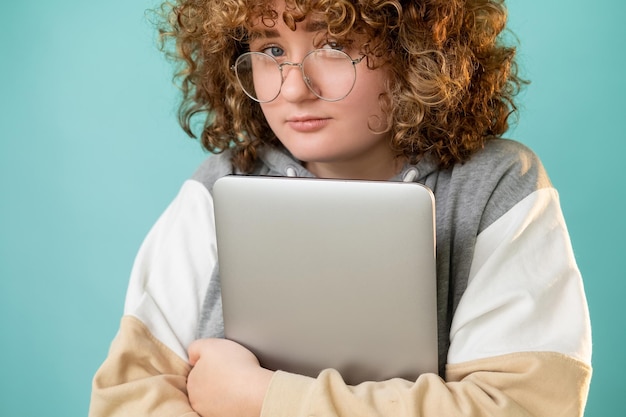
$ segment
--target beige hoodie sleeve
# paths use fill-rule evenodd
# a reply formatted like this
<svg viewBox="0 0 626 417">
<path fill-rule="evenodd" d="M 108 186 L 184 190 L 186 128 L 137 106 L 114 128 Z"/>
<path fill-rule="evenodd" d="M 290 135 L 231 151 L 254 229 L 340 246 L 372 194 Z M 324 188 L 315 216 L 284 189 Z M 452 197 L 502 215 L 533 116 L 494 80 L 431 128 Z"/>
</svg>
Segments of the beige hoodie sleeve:
<svg viewBox="0 0 626 417">
<path fill-rule="evenodd" d="M 557 417 L 582 417 L 591 375 L 590 366 L 563 354 L 548 352 L 527 352 L 501 356 L 448 366 L 445 381 L 435 374 L 424 374 L 414 382 L 398 379 L 381 382 L 368 382 L 355 386 L 347 386 L 337 372 L 331 370 L 323 371 L 317 379 L 281 372 L 276 372 L 266 396 L 261 417 L 378 417 L 383 416 L 406 417 L 500 416 Z"/>
<path fill-rule="evenodd" d="M 120 416 L 128 417 L 151 416 L 184 417 L 198 416 L 190 406 L 186 389 L 186 377 L 192 367 L 154 337 L 142 322 L 131 316 L 126 316 L 122 319 L 119 331 L 111 346 L 108 357 L 97 372 L 93 380 L 91 403 L 89 413 L 90 417 L 111 417 Z"/>
</svg>

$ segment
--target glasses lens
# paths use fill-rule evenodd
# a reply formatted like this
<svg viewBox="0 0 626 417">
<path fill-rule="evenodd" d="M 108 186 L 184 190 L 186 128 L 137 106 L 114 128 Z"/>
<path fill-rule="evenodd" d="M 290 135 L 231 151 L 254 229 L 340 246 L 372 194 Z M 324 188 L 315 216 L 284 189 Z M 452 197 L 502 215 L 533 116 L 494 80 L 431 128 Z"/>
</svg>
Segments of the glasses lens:
<svg viewBox="0 0 626 417">
<path fill-rule="evenodd" d="M 319 98 L 329 101 L 337 101 L 346 97 L 351 91 L 355 83 L 356 77 L 355 61 L 342 51 L 330 49 L 317 49 L 305 56 L 301 64 L 287 63 L 282 65 L 301 66 L 304 80 L 311 91 Z M 281 67 L 275 59 L 265 53 L 255 52 L 249 52 L 241 55 L 237 60 L 234 66 L 237 78 L 242 88 L 247 95 L 254 100 L 263 103 L 272 101 L 279 95 L 283 80 L 282 76 Z"/>
<path fill-rule="evenodd" d="M 351 91 L 354 85 L 356 78 L 356 69 L 352 59 L 348 55 L 341 51 L 332 49 L 318 49 L 306 56 L 303 60 L 302 65 L 305 81 L 309 87 L 318 97 L 328 101 L 337 101 L 346 97 Z"/>
<path fill-rule="evenodd" d="M 245 93 L 251 98 L 259 102 L 268 102 L 274 100 L 279 94 L 282 82 L 282 77 L 280 69 L 277 62 L 267 54 L 255 52 L 250 52 L 241 55 L 237 60 L 235 64 L 236 75 L 241 86 Z"/>
</svg>

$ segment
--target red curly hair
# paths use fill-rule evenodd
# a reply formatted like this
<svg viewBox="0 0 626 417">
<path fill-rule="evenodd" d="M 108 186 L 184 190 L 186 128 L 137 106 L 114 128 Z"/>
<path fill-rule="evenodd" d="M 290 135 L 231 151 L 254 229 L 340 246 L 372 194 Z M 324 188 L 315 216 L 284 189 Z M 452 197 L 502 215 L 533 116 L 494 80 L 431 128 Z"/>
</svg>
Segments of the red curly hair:
<svg viewBox="0 0 626 417">
<path fill-rule="evenodd" d="M 514 99 L 524 81 L 519 78 L 515 61 L 515 48 L 504 44 L 500 38 L 508 16 L 502 0 L 286 0 L 285 12 L 280 17 L 274 9 L 272 0 L 178 0 L 163 4 L 159 15 L 164 17 L 159 27 L 163 49 L 179 65 L 175 78 L 179 80 L 182 93 L 179 121 L 184 130 L 193 138 L 192 120 L 196 114 L 205 115 L 200 140 L 208 151 L 218 153 L 233 147 L 233 165 L 248 173 L 256 162 L 259 149 L 264 146 L 282 146 L 266 122 L 259 105 L 243 93 L 231 68 L 236 58 L 248 48 L 246 40 L 254 23 L 260 19 L 268 25 L 280 18 L 292 29 L 310 14 L 316 14 L 327 22 L 329 34 L 335 38 L 347 39 L 356 34 L 367 41 L 360 47 L 368 59 L 368 65 L 385 66 L 390 76 L 387 93 L 381 98 L 381 105 L 389 126 L 390 144 L 395 154 L 414 163 L 427 154 L 443 168 L 465 161 L 489 139 L 502 135 L 509 128 L 509 118 L 516 110 Z"/>
</svg>

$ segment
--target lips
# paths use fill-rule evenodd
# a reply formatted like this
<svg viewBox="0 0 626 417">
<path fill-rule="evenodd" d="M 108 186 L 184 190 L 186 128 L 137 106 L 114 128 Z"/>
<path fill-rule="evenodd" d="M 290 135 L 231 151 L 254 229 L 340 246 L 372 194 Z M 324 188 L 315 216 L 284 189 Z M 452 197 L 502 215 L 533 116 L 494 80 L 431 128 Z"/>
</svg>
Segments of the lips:
<svg viewBox="0 0 626 417">
<path fill-rule="evenodd" d="M 311 116 L 305 116 L 303 117 L 295 117 L 287 119 L 286 124 L 292 129 L 299 132 L 314 132 L 319 130 L 327 126 L 330 121 L 330 118 L 319 117 Z"/>
</svg>

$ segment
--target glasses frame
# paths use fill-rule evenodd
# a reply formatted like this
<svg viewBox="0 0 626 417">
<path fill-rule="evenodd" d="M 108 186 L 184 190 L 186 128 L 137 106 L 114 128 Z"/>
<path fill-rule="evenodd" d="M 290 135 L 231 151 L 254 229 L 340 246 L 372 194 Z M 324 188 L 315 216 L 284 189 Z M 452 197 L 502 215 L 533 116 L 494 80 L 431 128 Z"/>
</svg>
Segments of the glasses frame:
<svg viewBox="0 0 626 417">
<path fill-rule="evenodd" d="M 339 98 L 333 99 L 329 99 L 321 96 L 316 92 L 311 84 L 310 78 L 305 74 L 303 64 L 308 57 L 321 51 L 328 52 L 327 49 L 318 48 L 311 51 L 305 55 L 300 63 L 287 61 L 280 63 L 271 55 L 261 52 L 247 52 L 240 55 L 231 68 L 235 73 L 238 83 L 245 94 L 253 100 L 259 103 L 268 103 L 273 101 L 280 95 L 285 79 L 283 68 L 286 66 L 299 67 L 304 81 L 308 89 L 319 99 L 330 102 L 334 102 L 342 100 L 349 95 L 353 89 L 356 82 L 356 66 L 364 59 L 366 55 L 354 59 L 346 53 L 341 50 L 332 50 L 344 56 L 351 62 L 354 73 L 354 78 L 352 84 L 346 94 Z M 241 80 L 237 68 L 240 62 L 247 57 L 256 55 L 260 55 L 273 61 L 277 66 L 281 75 L 281 84 L 275 96 L 268 100 L 260 100 L 248 93 Z"/>
</svg>

